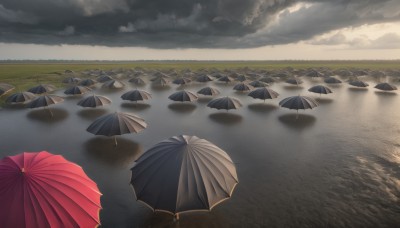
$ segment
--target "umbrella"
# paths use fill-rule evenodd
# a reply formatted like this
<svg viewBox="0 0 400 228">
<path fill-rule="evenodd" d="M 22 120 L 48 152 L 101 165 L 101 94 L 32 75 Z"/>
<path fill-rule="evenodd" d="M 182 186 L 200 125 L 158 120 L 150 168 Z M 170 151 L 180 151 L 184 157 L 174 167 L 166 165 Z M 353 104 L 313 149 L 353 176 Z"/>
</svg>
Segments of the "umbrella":
<svg viewBox="0 0 400 228">
<path fill-rule="evenodd" d="M 245 75 L 239 75 L 236 77 L 236 81 L 238 81 L 242 82 L 247 80 L 247 79 Z"/>
<path fill-rule="evenodd" d="M 154 80 L 153 81 L 153 85 L 156 85 L 163 86 L 167 85 L 171 82 L 167 79 L 169 78 L 163 77 L 159 77 Z"/>
<path fill-rule="evenodd" d="M 328 77 L 324 79 L 324 82 L 330 84 L 337 84 L 342 83 L 342 81 L 334 77 Z"/>
<path fill-rule="evenodd" d="M 220 94 L 220 91 L 213 87 L 206 87 L 201 89 L 196 93 L 208 96 L 212 96 Z"/>
<path fill-rule="evenodd" d="M 27 107 L 32 108 L 47 107 L 51 105 L 59 103 L 64 101 L 65 100 L 61 97 L 54 95 L 42 95 L 38 97 L 37 97 L 29 103 L 28 103 Z M 51 115 L 52 117 L 53 115 L 53 114 L 50 109 L 48 109 Z"/>
<path fill-rule="evenodd" d="M 212 81 L 212 79 L 210 78 L 211 77 L 205 74 L 197 76 L 195 80 L 198 82 L 200 82 L 204 83 L 210 81 Z"/>
<path fill-rule="evenodd" d="M 316 107 L 319 105 L 317 101 L 310 97 L 304 96 L 297 95 L 299 96 L 294 96 L 286 98 L 280 101 L 279 104 L 282 107 L 290 109 L 294 109 L 297 110 L 296 120 L 298 117 L 298 110 L 301 109 L 311 109 Z"/>
<path fill-rule="evenodd" d="M 173 80 L 173 82 L 174 84 L 183 85 L 187 84 L 191 82 L 191 80 L 187 78 L 180 78 Z"/>
<path fill-rule="evenodd" d="M 67 77 L 69 78 L 64 78 L 66 79 L 62 80 L 63 83 L 70 84 L 74 84 L 79 83 L 82 79 L 75 77 Z"/>
<path fill-rule="evenodd" d="M 36 96 L 35 94 L 28 92 L 18 92 L 20 93 L 15 93 L 11 95 L 8 97 L 7 98 L 5 102 L 9 104 L 11 104 L 24 103 L 29 101 L 35 98 Z"/>
<path fill-rule="evenodd" d="M 318 85 L 314 86 L 309 89 L 308 90 L 308 91 L 321 94 L 327 94 L 332 93 L 332 90 L 329 88 L 325 86 L 321 85 Z"/>
<path fill-rule="evenodd" d="M 249 85 L 245 83 L 240 83 L 236 84 L 233 88 L 234 90 L 243 92 L 252 90 L 254 89 L 253 86 Z"/>
<path fill-rule="evenodd" d="M 226 83 L 234 81 L 231 77 L 227 76 L 223 76 L 217 79 L 219 80 L 217 81 L 226 82 Z"/>
<path fill-rule="evenodd" d="M 115 89 L 120 89 L 124 87 L 125 86 L 122 82 L 115 80 L 108 80 L 110 81 L 106 81 L 102 86 L 102 88 Z"/>
<path fill-rule="evenodd" d="M 48 84 L 43 84 L 36 86 L 29 89 L 28 92 L 30 92 L 36 94 L 41 94 L 50 92 L 55 90 L 56 88 L 55 86 Z"/>
<path fill-rule="evenodd" d="M 359 80 L 353 80 L 355 81 L 350 81 L 349 84 L 356 87 L 368 87 L 369 85 L 369 84 L 363 81 Z"/>
<path fill-rule="evenodd" d="M 237 109 L 241 107 L 243 107 L 242 106 L 241 102 L 238 99 L 231 97 L 226 96 L 228 97 L 217 98 L 210 101 L 207 105 L 207 107 L 218 109 L 218 110 L 223 109 L 229 110 L 232 109 Z"/>
<path fill-rule="evenodd" d="M 128 81 L 136 85 L 145 85 L 145 81 L 143 79 L 139 78 L 133 78 Z"/>
<path fill-rule="evenodd" d="M 151 98 L 151 94 L 145 91 L 141 90 L 131 90 L 133 91 L 129 91 L 123 94 L 121 97 L 123 100 L 136 101 L 136 102 L 140 100 L 146 100 Z"/>
<path fill-rule="evenodd" d="M 376 88 L 380 90 L 386 91 L 390 91 L 397 90 L 397 87 L 394 85 L 387 83 L 381 83 L 377 84 L 374 88 Z"/>
<path fill-rule="evenodd" d="M 86 93 L 90 91 L 91 91 L 91 89 L 87 87 L 81 86 L 74 86 L 70 88 L 69 88 L 64 91 L 64 94 L 71 95 L 81 95 Z"/>
<path fill-rule="evenodd" d="M 271 89 L 264 87 L 260 88 L 258 88 L 250 92 L 248 95 L 249 96 L 256 99 L 262 99 L 265 103 L 265 99 L 273 99 L 278 97 L 279 95 L 280 94 Z"/>
<path fill-rule="evenodd" d="M 101 208 L 100 198 L 101 194 L 96 184 L 88 177 L 80 166 L 68 161 L 60 155 L 54 155 L 45 151 L 35 153 L 24 153 L 13 156 L 6 157 L 0 160 L 0 227 L 28 227 L 32 228 L 51 227 L 96 227 L 100 225 L 99 212 Z"/>
<path fill-rule="evenodd" d="M 143 119 L 133 114 L 122 112 L 116 112 L 111 114 L 107 114 L 96 119 L 87 129 L 87 131 L 93 134 L 98 135 L 110 136 L 114 136 L 115 146 L 117 145 L 116 135 L 119 135 L 133 133 L 137 133 L 145 129 L 147 125 Z"/>
<path fill-rule="evenodd" d="M 104 75 L 97 78 L 97 80 L 98 82 L 103 83 L 114 79 L 112 77 L 107 75 Z"/>
<path fill-rule="evenodd" d="M 92 86 L 96 84 L 97 82 L 95 80 L 91 79 L 85 79 L 79 82 L 80 87 L 81 86 Z"/>
<path fill-rule="evenodd" d="M 264 87 L 268 85 L 269 84 L 256 80 L 251 82 L 248 84 L 254 87 Z"/>
<path fill-rule="evenodd" d="M 191 211 L 209 211 L 218 204 L 231 197 L 234 189 L 238 182 L 235 166 L 228 154 L 217 146 L 206 140 L 193 136 L 181 135 L 164 140 L 154 146 L 145 152 L 135 163 L 132 169 L 131 183 L 137 200 L 142 202 L 151 208 L 155 211 L 161 211 L 173 214 L 179 219 L 179 213 Z"/>
<path fill-rule="evenodd" d="M 168 97 L 170 100 L 183 102 L 187 101 L 191 102 L 197 100 L 198 98 L 199 97 L 195 94 L 189 91 L 183 90 L 176 92 L 171 95 Z"/>
<path fill-rule="evenodd" d="M 300 78 L 294 77 L 296 78 L 292 78 L 285 81 L 285 82 L 290 84 L 297 85 L 297 86 L 303 83 L 303 82 Z"/>
<path fill-rule="evenodd" d="M 267 83 L 272 83 L 276 81 L 274 78 L 267 76 L 269 77 L 263 77 L 260 79 L 259 80 L 259 81 Z"/>
<path fill-rule="evenodd" d="M 9 92 L 15 88 L 14 86 L 4 83 L 0 83 L 0 96 L 5 94 Z"/>
<path fill-rule="evenodd" d="M 111 102 L 112 101 L 108 98 L 103 96 L 97 95 L 94 95 L 84 98 L 77 103 L 77 105 L 84 107 L 89 107 L 94 108 L 98 106 L 102 106 L 106 104 L 110 104 Z"/>
</svg>

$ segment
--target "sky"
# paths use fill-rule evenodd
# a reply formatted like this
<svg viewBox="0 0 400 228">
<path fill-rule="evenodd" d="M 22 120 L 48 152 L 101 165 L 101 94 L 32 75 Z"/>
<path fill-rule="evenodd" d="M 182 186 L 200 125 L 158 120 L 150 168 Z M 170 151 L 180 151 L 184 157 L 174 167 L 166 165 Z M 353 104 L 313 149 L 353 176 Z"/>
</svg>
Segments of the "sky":
<svg viewBox="0 0 400 228">
<path fill-rule="evenodd" d="M 207 0 L 48 0 L 0 0 L 0 60 L 13 59 L 26 59 L 35 60 L 48 59 L 71 60 L 291 60 L 400 59 L 400 0 L 394 0 Z"/>
</svg>

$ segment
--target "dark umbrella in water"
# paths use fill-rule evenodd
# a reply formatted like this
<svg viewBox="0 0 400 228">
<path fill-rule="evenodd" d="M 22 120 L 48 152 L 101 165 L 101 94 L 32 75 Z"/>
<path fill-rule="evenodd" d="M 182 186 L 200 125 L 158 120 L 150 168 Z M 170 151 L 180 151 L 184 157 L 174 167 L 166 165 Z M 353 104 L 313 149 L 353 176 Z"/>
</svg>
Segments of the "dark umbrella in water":
<svg viewBox="0 0 400 228">
<path fill-rule="evenodd" d="M 105 75 L 98 77 L 97 80 L 98 82 L 102 83 L 112 80 L 114 80 L 111 76 Z"/>
<path fill-rule="evenodd" d="M 145 85 L 145 81 L 142 79 L 138 77 L 137 78 L 133 78 L 129 80 L 129 82 L 134 84 L 137 85 Z"/>
<path fill-rule="evenodd" d="M 298 110 L 301 109 L 305 110 L 306 109 L 312 109 L 318 106 L 319 105 L 317 101 L 310 97 L 297 95 L 299 96 L 294 96 L 286 98 L 279 102 L 279 105 L 282 107 L 290 109 L 294 109 L 297 110 L 296 119 L 298 118 Z"/>
<path fill-rule="evenodd" d="M 95 80 L 91 79 L 85 79 L 79 82 L 80 87 L 81 86 L 92 86 L 96 84 L 97 82 Z"/>
<path fill-rule="evenodd" d="M 114 113 L 105 115 L 98 118 L 87 128 L 87 131 L 93 134 L 98 135 L 102 135 L 110 137 L 114 136 L 115 147 L 117 144 L 116 135 L 128 134 L 133 133 L 137 133 L 145 129 L 147 125 L 143 119 L 135 115 L 130 113 L 120 112 L 116 112 Z"/>
<path fill-rule="evenodd" d="M 254 87 L 263 87 L 268 86 L 268 84 L 264 82 L 256 80 L 251 82 L 248 84 Z"/>
<path fill-rule="evenodd" d="M 124 87 L 125 86 L 122 82 L 115 80 L 111 80 L 104 82 L 104 84 L 102 86 L 102 88 L 115 89 L 120 89 Z"/>
<path fill-rule="evenodd" d="M 264 87 L 260 88 L 258 88 L 250 92 L 248 95 L 249 96 L 256 99 L 261 99 L 265 101 L 267 99 L 273 99 L 278 97 L 279 95 L 280 94 L 271 89 Z"/>
<path fill-rule="evenodd" d="M 4 83 L 0 83 L 0 96 L 1 96 L 13 90 L 15 87 L 11 85 Z"/>
<path fill-rule="evenodd" d="M 195 81 L 204 83 L 210 81 L 212 81 L 211 77 L 209 75 L 205 74 L 201 75 L 200 75 L 196 77 Z"/>
<path fill-rule="evenodd" d="M 364 88 L 369 86 L 369 84 L 363 81 L 359 80 L 353 80 L 355 81 L 350 81 L 349 84 L 353 86 L 358 87 Z"/>
<path fill-rule="evenodd" d="M 237 91 L 244 92 L 249 91 L 254 89 L 254 87 L 245 83 L 239 83 L 237 84 L 232 88 Z"/>
<path fill-rule="evenodd" d="M 36 95 L 30 92 L 18 92 L 20 93 L 15 93 L 11 95 L 8 97 L 7 98 L 5 102 L 9 104 L 21 104 L 32 100 L 32 99 L 36 98 Z"/>
<path fill-rule="evenodd" d="M 218 110 L 223 109 L 228 110 L 233 109 L 237 109 L 241 107 L 243 107 L 242 106 L 241 102 L 237 99 L 232 97 L 230 97 L 226 96 L 228 97 L 217 98 L 210 101 L 207 105 L 207 107 L 218 109 Z"/>
<path fill-rule="evenodd" d="M 169 84 L 170 82 L 168 78 L 164 77 L 159 77 L 155 79 L 152 83 L 153 85 L 158 86 L 165 86 Z"/>
<path fill-rule="evenodd" d="M 328 77 L 324 79 L 324 82 L 330 84 L 337 84 L 342 83 L 342 81 L 334 77 Z"/>
<path fill-rule="evenodd" d="M 62 82 L 66 84 L 75 84 L 79 83 L 82 79 L 81 78 L 73 77 L 69 77 L 62 80 Z"/>
<path fill-rule="evenodd" d="M 397 90 L 397 87 L 396 86 L 385 82 L 386 83 L 381 83 L 377 84 L 374 88 L 376 88 L 380 90 L 386 91 L 390 91 Z"/>
<path fill-rule="evenodd" d="M 81 86 L 74 86 L 70 88 L 69 88 L 64 91 L 64 94 L 71 95 L 81 95 L 86 93 L 90 91 L 91 91 L 91 89 L 87 87 Z"/>
<path fill-rule="evenodd" d="M 132 169 L 131 183 L 133 187 L 136 199 L 142 202 L 153 210 L 166 212 L 175 215 L 179 220 L 179 214 L 184 212 L 195 211 L 209 211 L 218 204 L 231 197 L 234 189 L 238 182 L 235 166 L 228 154 L 217 146 L 206 140 L 193 136 L 182 135 L 170 138 L 155 145 L 144 153 L 135 163 Z"/>
<path fill-rule="evenodd" d="M 61 97 L 54 95 L 42 95 L 32 100 L 29 104 L 28 102 L 27 107 L 32 108 L 36 108 L 43 107 L 45 108 L 51 105 L 53 105 L 64 101 L 65 100 Z M 52 117 L 53 115 L 53 114 L 50 109 L 48 109 L 51 115 Z"/>
<path fill-rule="evenodd" d="M 303 82 L 300 78 L 294 77 L 296 78 L 292 78 L 285 81 L 287 83 L 298 86 L 299 85 L 303 83 Z"/>
<path fill-rule="evenodd" d="M 29 89 L 28 92 L 30 92 L 36 94 L 41 94 L 50 92 L 55 90 L 56 88 L 55 86 L 48 84 L 43 84 L 36 86 Z"/>
<path fill-rule="evenodd" d="M 188 84 L 192 81 L 191 80 L 187 78 L 180 78 L 173 80 L 172 84 L 173 83 L 179 85 L 183 85 Z"/>
<path fill-rule="evenodd" d="M 223 76 L 221 77 L 217 80 L 223 82 L 228 83 L 233 81 L 235 80 L 228 76 Z"/>
<path fill-rule="evenodd" d="M 201 89 L 196 93 L 201 94 L 207 96 L 214 96 L 220 94 L 220 91 L 213 87 L 206 87 Z"/>
<path fill-rule="evenodd" d="M 314 86 L 307 90 L 314 93 L 319 93 L 320 95 L 322 94 L 326 94 L 333 93 L 331 89 L 325 86 L 321 85 L 318 85 Z"/>
<path fill-rule="evenodd" d="M 83 107 L 87 107 L 94 108 L 100 106 L 101 106 L 112 103 L 110 102 L 112 101 L 108 98 L 103 96 L 97 95 L 93 95 L 86 97 L 80 100 L 77 104 L 78 105 Z"/>
<path fill-rule="evenodd" d="M 168 98 L 171 100 L 176 101 L 185 102 L 187 101 L 192 102 L 198 99 L 198 96 L 195 94 L 189 91 L 183 90 L 176 92 L 169 96 Z"/>
<path fill-rule="evenodd" d="M 260 79 L 259 80 L 259 81 L 267 83 L 272 83 L 276 81 L 275 79 L 269 76 L 265 76 Z"/>
<path fill-rule="evenodd" d="M 131 90 L 133 91 L 129 91 L 123 94 L 121 97 L 123 100 L 136 101 L 134 102 L 146 100 L 151 98 L 151 94 L 145 91 L 141 90 Z"/>
</svg>

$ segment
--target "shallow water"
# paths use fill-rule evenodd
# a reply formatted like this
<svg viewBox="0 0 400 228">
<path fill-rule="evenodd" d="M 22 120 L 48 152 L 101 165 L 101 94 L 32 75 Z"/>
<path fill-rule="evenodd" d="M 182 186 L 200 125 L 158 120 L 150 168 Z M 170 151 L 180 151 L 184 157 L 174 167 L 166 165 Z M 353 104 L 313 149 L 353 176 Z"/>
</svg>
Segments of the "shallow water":
<svg viewBox="0 0 400 228">
<path fill-rule="evenodd" d="M 306 90 L 313 85 L 322 84 L 319 80 L 305 79 L 305 84 L 298 88 L 279 82 L 269 86 L 280 94 L 278 99 L 264 101 L 252 99 L 244 93 L 238 93 L 232 90 L 233 85 L 207 83 L 221 89 L 221 96 L 229 95 L 239 98 L 244 105 L 241 109 L 228 112 L 207 108 L 208 99 L 204 98 L 192 104 L 176 104 L 166 98 L 180 87 L 175 85 L 162 89 L 146 86 L 141 88 L 151 92 L 154 98 L 143 104 L 134 104 L 120 100 L 121 93 L 134 88 L 129 84 L 124 90 L 106 91 L 97 86 L 96 93 L 105 95 L 114 100 L 112 104 L 99 109 L 85 109 L 76 105 L 80 97 L 66 98 L 65 102 L 52 106 L 53 118 L 43 109 L 32 110 L 16 107 L 5 107 L 0 110 L 0 157 L 12 155 L 25 151 L 37 151 L 46 150 L 64 157 L 82 166 L 89 177 L 96 181 L 103 195 L 101 199 L 103 208 L 100 215 L 103 227 L 296 227 L 398 227 L 400 223 L 400 125 L 399 98 L 397 94 L 377 92 L 373 87 L 376 82 L 369 80 L 371 86 L 367 89 L 352 89 L 348 84 L 332 87 L 334 94 L 320 96 L 310 93 Z M 144 151 L 159 141 L 180 134 L 196 135 L 212 142 L 227 152 L 236 164 L 239 182 L 231 198 L 207 213 L 191 213 L 182 215 L 179 222 L 173 222 L 170 215 L 155 213 L 135 200 L 133 192 L 129 184 L 131 163 Z M 116 111 L 132 112 L 144 118 L 149 127 L 138 134 L 118 136 L 118 148 L 113 148 L 113 139 L 90 134 L 85 130 L 96 117 Z M 320 100 L 320 106 L 313 110 L 301 111 L 297 121 L 294 111 L 278 107 L 278 102 L 285 97 L 298 94 L 311 96 Z M 207 84 L 197 84 L 184 87 L 195 92 Z M 61 90 L 55 94 L 63 95 Z"/>
</svg>

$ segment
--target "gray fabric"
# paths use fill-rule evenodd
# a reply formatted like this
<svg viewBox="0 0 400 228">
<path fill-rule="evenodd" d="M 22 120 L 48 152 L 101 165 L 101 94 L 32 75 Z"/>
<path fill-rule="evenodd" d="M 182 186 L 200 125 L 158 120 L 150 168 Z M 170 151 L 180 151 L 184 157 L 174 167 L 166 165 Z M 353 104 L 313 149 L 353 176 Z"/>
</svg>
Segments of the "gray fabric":
<svg viewBox="0 0 400 228">
<path fill-rule="evenodd" d="M 268 84 L 264 82 L 256 80 L 251 82 L 248 84 L 254 87 L 263 87 L 268 86 Z"/>
<path fill-rule="evenodd" d="M 121 112 L 116 112 L 114 113 L 105 115 L 98 118 L 87 128 L 87 131 L 93 134 L 97 135 L 112 136 L 125 134 L 132 133 L 137 133 L 141 131 L 147 127 L 147 125 L 143 119 L 133 114 Z"/>
<path fill-rule="evenodd" d="M 188 101 L 190 102 L 194 101 L 198 99 L 198 96 L 190 91 L 183 90 L 174 93 L 168 97 L 170 100 L 184 102 Z"/>
<path fill-rule="evenodd" d="M 297 78 L 293 78 L 286 80 L 286 84 L 287 83 L 295 85 L 298 85 L 303 83 L 303 81 L 299 78 L 295 77 Z"/>
<path fill-rule="evenodd" d="M 30 92 L 36 94 L 41 94 L 50 92 L 55 90 L 56 88 L 55 86 L 48 84 L 43 84 L 36 86 L 29 89 L 28 92 Z"/>
<path fill-rule="evenodd" d="M 112 77 L 107 75 L 104 75 L 97 78 L 97 80 L 98 82 L 103 83 L 114 79 Z"/>
<path fill-rule="evenodd" d="M 155 145 L 144 153 L 135 163 L 132 169 L 132 174 L 131 183 L 134 189 L 137 200 L 143 201 L 154 209 L 177 213 L 194 210 L 208 210 L 223 200 L 230 197 L 235 186 L 238 182 L 235 166 L 230 158 L 225 152 L 215 145 L 206 140 L 193 136 L 180 135 L 170 138 Z"/>
<path fill-rule="evenodd" d="M 247 80 L 247 79 L 245 75 L 239 75 L 236 77 L 236 81 L 238 81 L 242 82 Z"/>
<path fill-rule="evenodd" d="M 79 82 L 80 87 L 81 86 L 91 86 L 95 84 L 97 84 L 95 83 L 97 82 L 92 79 L 85 79 Z"/>
<path fill-rule="evenodd" d="M 324 79 L 324 82 L 330 84 L 335 84 L 342 83 L 342 81 L 336 78 L 332 77 L 327 77 L 329 78 Z"/>
<path fill-rule="evenodd" d="M 206 87 L 201 89 L 196 93 L 208 96 L 212 96 L 220 94 L 220 91 L 213 87 Z"/>
<path fill-rule="evenodd" d="M 369 85 L 369 84 L 363 81 L 359 80 L 354 80 L 356 81 L 350 81 L 349 84 L 357 87 L 368 87 Z"/>
<path fill-rule="evenodd" d="M 81 86 L 74 86 L 70 88 L 69 88 L 64 91 L 64 94 L 71 95 L 79 95 L 84 94 L 90 91 L 91 91 L 91 89 L 87 87 Z"/>
<path fill-rule="evenodd" d="M 279 95 L 280 94 L 271 89 L 264 87 L 253 90 L 247 95 L 253 98 L 265 100 L 266 99 L 273 99 L 278 97 Z"/>
<path fill-rule="evenodd" d="M 104 84 L 102 86 L 102 88 L 115 89 L 119 89 L 124 87 L 125 86 L 124 83 L 121 82 L 116 80 L 111 80 L 104 82 Z"/>
<path fill-rule="evenodd" d="M 61 97 L 54 95 L 43 95 L 36 98 L 27 104 L 27 107 L 31 108 L 35 108 L 44 107 L 59 103 L 64 101 L 65 100 Z"/>
<path fill-rule="evenodd" d="M 231 82 L 235 80 L 228 76 L 223 76 L 217 79 L 219 80 L 217 81 L 226 82 L 226 83 Z"/>
<path fill-rule="evenodd" d="M 154 85 L 163 86 L 167 85 L 171 82 L 165 77 L 160 77 L 156 78 L 155 80 L 153 80 L 152 84 Z"/>
<path fill-rule="evenodd" d="M 321 77 L 325 76 L 321 73 L 317 71 L 313 70 L 312 70 L 308 72 L 307 71 L 306 76 L 311 77 Z"/>
<path fill-rule="evenodd" d="M 131 90 L 133 91 L 129 91 L 123 94 L 121 97 L 123 100 L 136 101 L 146 100 L 151 98 L 151 94 L 145 91 L 141 90 Z"/>
<path fill-rule="evenodd" d="M 144 80 L 138 77 L 139 78 L 133 78 L 128 81 L 136 85 L 144 85 L 145 84 Z"/>
<path fill-rule="evenodd" d="M 240 83 L 236 84 L 233 88 L 234 90 L 239 91 L 249 91 L 254 89 L 253 86 L 249 85 L 245 83 Z"/>
<path fill-rule="evenodd" d="M 285 107 L 285 108 L 298 110 L 301 109 L 311 109 L 318 106 L 319 105 L 317 101 L 310 97 L 304 96 L 299 96 L 301 95 L 297 96 L 294 96 L 286 98 L 279 102 L 279 104 L 281 107 Z"/>
<path fill-rule="evenodd" d="M 237 99 L 232 97 L 221 97 L 223 98 L 219 98 L 211 100 L 207 105 L 207 107 L 218 109 L 218 110 L 223 109 L 229 110 L 232 109 L 237 109 L 241 107 L 243 107 L 242 106 L 241 102 Z"/>
<path fill-rule="evenodd" d="M 325 86 L 321 85 L 317 85 L 315 86 L 314 86 L 309 89 L 308 90 L 308 91 L 321 94 L 326 94 L 333 93 L 331 89 Z"/>
<path fill-rule="evenodd" d="M 112 101 L 108 98 L 103 96 L 97 95 L 94 95 L 84 98 L 77 103 L 77 105 L 84 107 L 89 107 L 93 108 L 98 106 L 102 106 L 106 104 L 110 104 L 111 102 Z"/>
<path fill-rule="evenodd" d="M 174 82 L 172 83 L 180 85 L 188 84 L 192 81 L 190 79 L 186 78 L 179 78 L 172 81 Z"/>
<path fill-rule="evenodd" d="M 19 93 L 15 93 L 6 98 L 6 103 L 11 104 L 24 103 L 29 101 L 37 97 L 36 96 L 36 95 L 30 92 L 23 92 Z"/>
<path fill-rule="evenodd" d="M 394 85 L 387 83 L 380 83 L 378 84 L 374 87 L 380 90 L 386 91 L 390 91 L 397 90 L 397 87 Z"/>
</svg>

